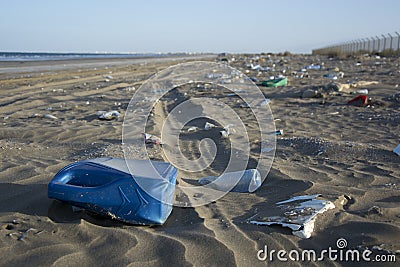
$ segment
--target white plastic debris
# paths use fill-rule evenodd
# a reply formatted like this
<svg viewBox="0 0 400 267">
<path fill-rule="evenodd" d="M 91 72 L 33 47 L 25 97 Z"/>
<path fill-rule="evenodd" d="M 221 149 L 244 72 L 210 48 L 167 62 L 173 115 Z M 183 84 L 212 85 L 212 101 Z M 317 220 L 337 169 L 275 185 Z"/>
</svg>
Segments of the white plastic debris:
<svg viewBox="0 0 400 267">
<path fill-rule="evenodd" d="M 392 151 L 395 153 L 400 156 L 400 144 Z"/>
<path fill-rule="evenodd" d="M 154 135 L 145 133 L 142 133 L 142 134 L 144 137 L 145 143 L 148 144 L 155 144 L 162 145 L 162 143 L 161 138 L 158 137 Z"/>
<path fill-rule="evenodd" d="M 270 152 L 274 150 L 274 148 L 268 147 L 264 148 L 262 148 L 261 151 L 262 153 L 266 153 Z"/>
<path fill-rule="evenodd" d="M 224 130 L 223 130 L 221 131 L 220 132 L 222 137 L 224 138 L 228 138 L 229 136 L 229 132 L 228 132 Z"/>
<path fill-rule="evenodd" d="M 43 117 L 48 119 L 57 120 L 58 118 L 53 115 L 49 114 L 45 114 Z"/>
<path fill-rule="evenodd" d="M 98 110 L 97 115 L 100 120 L 107 120 L 118 119 L 120 117 L 120 113 L 118 111 L 114 110 L 110 111 L 99 111 Z"/>
<path fill-rule="evenodd" d="M 231 133 L 236 131 L 231 127 L 235 126 L 232 124 L 228 124 L 225 128 L 224 126 L 224 130 L 220 131 L 222 137 L 224 138 L 228 138 Z"/>
<path fill-rule="evenodd" d="M 358 92 L 356 93 L 363 94 L 368 94 L 368 89 L 361 89 L 356 91 Z"/>
<path fill-rule="evenodd" d="M 271 100 L 266 98 L 265 100 L 264 98 L 264 100 L 260 102 L 259 106 L 264 106 L 270 103 Z"/>
<path fill-rule="evenodd" d="M 192 127 L 189 127 L 187 131 L 190 132 L 194 132 L 198 130 L 199 129 L 195 126 L 190 126 Z"/>
<path fill-rule="evenodd" d="M 262 225 L 279 225 L 293 229 L 292 234 L 302 238 L 310 238 L 314 228 L 315 220 L 317 215 L 335 207 L 335 206 L 331 201 L 315 199 L 321 195 L 318 194 L 314 195 L 310 195 L 293 197 L 287 200 L 276 203 L 283 212 L 282 215 L 267 217 L 259 221 L 255 220 L 250 221 L 251 224 Z"/>
<path fill-rule="evenodd" d="M 213 124 L 208 122 L 206 122 L 204 128 L 206 130 L 210 130 L 212 128 L 217 127 Z"/>
<path fill-rule="evenodd" d="M 221 191 L 242 192 L 242 193 L 249 192 L 253 192 L 261 186 L 262 182 L 260 172 L 256 169 L 247 169 L 249 170 L 241 171 L 224 173 L 220 176 L 216 177 L 217 176 L 209 176 L 202 178 L 198 180 L 199 184 L 204 185 L 213 189 Z"/>
</svg>

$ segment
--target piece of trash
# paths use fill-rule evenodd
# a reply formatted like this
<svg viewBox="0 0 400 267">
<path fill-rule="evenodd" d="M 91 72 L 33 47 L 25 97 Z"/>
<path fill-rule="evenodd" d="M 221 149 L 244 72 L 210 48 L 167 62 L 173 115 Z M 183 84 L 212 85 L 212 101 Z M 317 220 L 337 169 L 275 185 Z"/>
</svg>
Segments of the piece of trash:
<svg viewBox="0 0 400 267">
<path fill-rule="evenodd" d="M 271 101 L 272 100 L 265 98 L 267 99 L 263 99 L 258 105 L 259 106 L 263 106 L 268 105 Z"/>
<path fill-rule="evenodd" d="M 317 215 L 335 207 L 335 206 L 331 201 L 315 199 L 321 195 L 318 194 L 314 195 L 293 197 L 287 200 L 276 203 L 277 206 L 282 210 L 283 214 L 275 216 L 263 218 L 262 220 L 254 220 L 250 221 L 251 224 L 262 225 L 275 225 L 277 224 L 292 229 L 292 234 L 302 238 L 310 238 L 314 228 L 315 220 Z"/>
<path fill-rule="evenodd" d="M 220 131 L 221 134 L 223 138 L 228 138 L 232 131 L 235 132 L 235 130 L 231 128 L 235 125 L 232 124 L 227 125 L 225 128 L 224 126 L 224 130 Z"/>
<path fill-rule="evenodd" d="M 363 94 L 368 94 L 368 89 L 361 89 L 356 91 L 358 92 L 356 93 Z"/>
<path fill-rule="evenodd" d="M 114 119 L 118 120 L 120 116 L 120 113 L 118 111 L 114 110 L 110 111 L 98 111 L 97 113 L 98 119 L 103 120 L 110 120 Z"/>
<path fill-rule="evenodd" d="M 307 65 L 306 69 L 311 70 L 320 70 L 321 68 L 321 66 L 320 65 L 316 65 L 312 64 L 308 66 Z"/>
<path fill-rule="evenodd" d="M 282 77 L 280 78 L 276 78 L 261 82 L 261 86 L 272 87 L 286 86 L 288 83 L 288 81 L 286 77 Z"/>
<path fill-rule="evenodd" d="M 367 210 L 366 213 L 366 214 L 371 215 L 382 215 L 382 211 L 380 207 L 378 206 L 373 206 Z"/>
<path fill-rule="evenodd" d="M 337 80 L 338 78 L 342 78 L 344 77 L 344 73 L 343 72 L 340 72 L 336 73 L 328 73 L 323 75 L 324 78 L 327 78 L 333 80 Z"/>
<path fill-rule="evenodd" d="M 206 122 L 204 128 L 206 130 L 210 130 L 212 128 L 217 127 L 213 124 L 208 122 Z"/>
<path fill-rule="evenodd" d="M 328 113 L 331 115 L 339 115 L 339 112 L 337 111 L 335 112 Z"/>
<path fill-rule="evenodd" d="M 177 170 L 171 163 L 155 161 L 126 159 L 110 158 L 95 158 L 97 159 L 86 160 L 70 164 L 59 171 L 50 182 L 48 186 L 48 198 L 55 199 L 67 203 L 71 205 L 83 208 L 92 212 L 131 224 L 154 225 L 159 225 L 164 223 L 171 213 L 176 182 Z"/>
<path fill-rule="evenodd" d="M 189 127 L 187 131 L 190 132 L 194 132 L 198 130 L 199 129 L 195 126 L 190 126 L 192 127 Z"/>
<path fill-rule="evenodd" d="M 263 153 L 267 153 L 270 152 L 274 150 L 274 148 L 266 147 L 268 148 L 265 148 L 261 149 L 262 154 Z"/>
<path fill-rule="evenodd" d="M 26 231 L 22 232 L 22 233 L 17 239 L 18 241 L 22 241 L 23 239 L 27 237 L 28 232 L 32 231 L 36 231 L 36 229 L 32 228 L 27 229 Z"/>
<path fill-rule="evenodd" d="M 313 89 L 306 89 L 302 94 L 302 98 L 313 98 L 317 97 L 318 93 L 318 91 Z"/>
<path fill-rule="evenodd" d="M 348 105 L 350 105 L 362 107 L 367 105 L 368 104 L 368 100 L 367 96 L 363 95 L 360 95 L 347 102 Z"/>
<path fill-rule="evenodd" d="M 258 83 L 260 81 L 255 77 L 250 77 L 250 80 L 254 82 L 254 83 Z"/>
<path fill-rule="evenodd" d="M 56 120 L 58 120 L 58 118 L 50 114 L 46 114 L 42 117 L 49 119 Z"/>
<path fill-rule="evenodd" d="M 104 75 L 103 78 L 109 79 L 113 79 L 113 76 L 109 75 Z"/>
<path fill-rule="evenodd" d="M 283 130 L 277 130 L 276 132 L 275 130 L 275 135 L 283 135 Z"/>
<path fill-rule="evenodd" d="M 199 184 L 204 185 L 213 189 L 221 191 L 241 192 L 242 193 L 248 192 L 252 193 L 260 187 L 262 183 L 261 176 L 257 169 L 247 169 L 249 170 L 241 171 L 224 173 L 220 176 L 216 177 L 217 176 L 210 176 L 204 177 L 198 180 Z"/>
<path fill-rule="evenodd" d="M 225 130 L 221 130 L 223 131 L 220 131 L 222 137 L 224 138 L 228 138 L 229 136 L 229 132 Z"/>
<path fill-rule="evenodd" d="M 158 137 L 154 135 L 145 133 L 142 133 L 143 137 L 144 135 L 144 140 L 146 144 L 153 144 L 162 145 L 162 143 L 161 138 Z"/>
<path fill-rule="evenodd" d="M 400 156 L 400 144 L 392 151 L 395 153 Z"/>
</svg>

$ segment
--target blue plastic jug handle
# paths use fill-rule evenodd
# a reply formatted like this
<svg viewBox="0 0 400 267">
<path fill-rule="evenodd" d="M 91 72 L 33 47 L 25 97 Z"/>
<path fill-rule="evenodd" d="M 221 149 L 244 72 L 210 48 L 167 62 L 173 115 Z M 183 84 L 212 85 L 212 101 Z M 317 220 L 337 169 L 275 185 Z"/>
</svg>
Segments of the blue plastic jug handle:
<svg viewBox="0 0 400 267">
<path fill-rule="evenodd" d="M 51 197 L 55 197 L 60 200 L 70 202 L 82 203 L 86 203 L 93 193 L 95 188 L 83 187 L 79 186 L 71 185 L 64 183 L 54 182 L 53 180 L 53 183 L 49 184 L 49 188 L 50 186 L 51 188 L 50 192 L 54 195 Z"/>
</svg>

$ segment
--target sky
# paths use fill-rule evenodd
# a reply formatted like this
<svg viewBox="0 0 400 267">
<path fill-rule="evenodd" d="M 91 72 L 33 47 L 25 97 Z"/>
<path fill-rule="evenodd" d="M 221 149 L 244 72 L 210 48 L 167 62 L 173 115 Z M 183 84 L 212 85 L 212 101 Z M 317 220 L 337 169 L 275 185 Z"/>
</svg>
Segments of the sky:
<svg viewBox="0 0 400 267">
<path fill-rule="evenodd" d="M 0 51 L 15 52 L 133 52 L 141 53 L 167 52 L 221 52 L 244 53 L 277 52 L 310 53 L 312 49 L 356 39 L 400 31 L 400 0 L 337 0 L 333 1 L 313 0 L 282 0 L 278 1 L 260 0 L 235 1 L 217 0 L 186 1 L 170 0 L 159 1 L 151 0 L 107 0 L 0 0 Z"/>
</svg>

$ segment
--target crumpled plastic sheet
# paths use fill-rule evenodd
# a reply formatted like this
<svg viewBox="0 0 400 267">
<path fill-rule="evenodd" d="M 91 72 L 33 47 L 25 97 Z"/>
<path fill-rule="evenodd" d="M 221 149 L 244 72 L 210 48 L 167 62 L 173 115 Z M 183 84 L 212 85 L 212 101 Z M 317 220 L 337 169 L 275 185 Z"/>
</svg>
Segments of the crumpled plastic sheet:
<svg viewBox="0 0 400 267">
<path fill-rule="evenodd" d="M 284 215 L 267 217 L 260 220 L 254 220 L 250 221 L 251 224 L 262 225 L 280 225 L 292 229 L 293 234 L 301 238 L 310 238 L 314 228 L 315 220 L 317 215 L 335 207 L 335 206 L 332 202 L 325 200 L 315 199 L 321 195 L 319 193 L 314 195 L 306 195 L 293 197 L 287 200 L 276 203 L 283 212 Z"/>
</svg>

